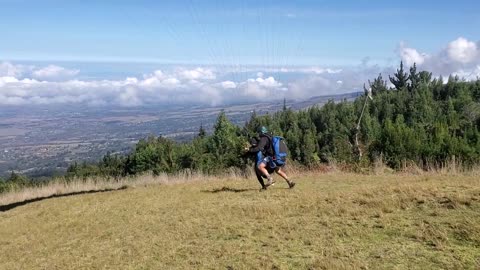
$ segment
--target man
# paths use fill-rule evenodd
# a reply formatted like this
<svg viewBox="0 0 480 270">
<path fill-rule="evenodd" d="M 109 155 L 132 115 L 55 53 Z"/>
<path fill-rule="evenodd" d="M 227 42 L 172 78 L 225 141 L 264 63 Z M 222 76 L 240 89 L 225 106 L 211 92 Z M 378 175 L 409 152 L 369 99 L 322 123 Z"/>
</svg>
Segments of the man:
<svg viewBox="0 0 480 270">
<path fill-rule="evenodd" d="M 261 186 L 261 191 L 263 191 L 267 189 L 267 187 L 264 183 L 263 178 L 266 176 L 263 176 L 261 172 L 259 170 L 257 164 L 263 160 L 263 155 L 261 151 L 259 151 L 255 154 L 255 158 L 254 169 L 257 179 Z M 259 139 L 255 137 L 251 139 L 250 142 L 251 147 L 257 147 Z M 274 171 L 275 170 L 267 166 L 267 170 L 269 174 L 273 173 Z"/>
<path fill-rule="evenodd" d="M 249 153 L 256 153 L 261 152 L 264 158 L 257 160 L 256 165 L 259 172 L 268 179 L 267 184 L 266 182 L 265 187 L 272 186 L 275 182 L 269 172 L 269 169 L 272 169 L 283 178 L 285 179 L 288 184 L 289 188 L 293 188 L 295 186 L 295 182 L 289 180 L 285 172 L 283 171 L 284 165 L 279 166 L 274 162 L 273 157 L 273 150 L 271 145 L 272 137 L 268 133 L 268 129 L 263 126 L 259 129 L 259 140 L 257 146 L 249 148 Z"/>
</svg>

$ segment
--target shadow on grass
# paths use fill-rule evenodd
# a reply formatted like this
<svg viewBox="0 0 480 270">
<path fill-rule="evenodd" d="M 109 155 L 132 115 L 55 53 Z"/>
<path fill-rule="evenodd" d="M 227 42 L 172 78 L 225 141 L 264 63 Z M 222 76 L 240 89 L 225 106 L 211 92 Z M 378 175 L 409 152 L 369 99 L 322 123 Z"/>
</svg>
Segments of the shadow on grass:
<svg viewBox="0 0 480 270">
<path fill-rule="evenodd" d="M 74 192 L 62 194 L 57 194 L 45 197 L 41 197 L 13 203 L 5 205 L 0 205 L 0 212 L 5 212 L 13 209 L 17 207 L 26 205 L 32 203 L 45 200 L 48 199 L 66 197 L 85 194 L 101 193 L 106 192 L 116 191 L 123 190 L 128 188 L 128 186 L 122 186 L 122 187 L 115 189 L 92 190 L 86 191 Z"/>
<path fill-rule="evenodd" d="M 258 189 L 241 189 L 226 187 L 221 187 L 223 188 L 219 188 L 211 190 L 202 190 L 202 192 L 209 193 L 214 193 L 212 194 L 223 192 L 239 193 L 244 192 L 254 191 L 258 191 Z"/>
</svg>

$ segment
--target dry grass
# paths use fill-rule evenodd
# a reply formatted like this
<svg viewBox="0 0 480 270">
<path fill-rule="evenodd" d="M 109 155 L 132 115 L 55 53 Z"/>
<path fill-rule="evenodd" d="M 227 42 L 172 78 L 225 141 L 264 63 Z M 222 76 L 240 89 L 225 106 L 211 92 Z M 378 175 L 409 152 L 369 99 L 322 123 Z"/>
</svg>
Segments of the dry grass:
<svg viewBox="0 0 480 270">
<path fill-rule="evenodd" d="M 60 179 L 48 183 L 39 187 L 31 187 L 0 194 L 0 207 L 9 204 L 32 200 L 39 198 L 56 197 L 63 195 L 72 195 L 98 191 L 108 191 L 119 190 L 130 187 L 143 186 L 161 184 L 173 184 L 189 182 L 208 181 L 222 179 L 243 179 L 250 176 L 254 173 L 249 171 L 243 173 L 238 170 L 233 169 L 220 176 L 209 176 L 196 172 L 192 172 L 187 170 L 174 175 L 163 174 L 156 176 L 149 174 L 133 177 L 129 177 L 117 180 L 108 180 L 100 178 L 80 179 L 76 179 L 68 180 Z"/>
<path fill-rule="evenodd" d="M 256 179 L 240 180 L 235 175 L 222 179 L 211 179 L 186 173 L 185 178 L 142 177 L 133 181 L 135 185 L 125 190 L 48 199 L 20 206 L 0 214 L 0 269 L 476 269 L 480 268 L 480 181 L 477 173 L 467 175 L 458 173 L 454 175 L 427 173 L 416 174 L 380 172 L 375 175 L 332 173 L 296 175 L 298 186 L 293 190 L 288 190 L 285 183 L 280 182 L 267 192 L 258 192 Z M 180 182 L 173 185 L 164 185 L 173 182 Z"/>
</svg>

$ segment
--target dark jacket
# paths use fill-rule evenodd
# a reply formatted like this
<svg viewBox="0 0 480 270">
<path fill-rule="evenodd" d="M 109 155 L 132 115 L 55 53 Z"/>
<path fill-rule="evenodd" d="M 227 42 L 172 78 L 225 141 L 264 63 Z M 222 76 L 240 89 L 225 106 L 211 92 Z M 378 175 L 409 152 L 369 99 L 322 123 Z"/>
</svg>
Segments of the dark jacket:
<svg viewBox="0 0 480 270">
<path fill-rule="evenodd" d="M 249 152 L 251 153 L 255 153 L 259 151 L 261 151 L 263 155 L 267 156 L 271 156 L 272 155 L 271 142 L 271 138 L 270 136 L 265 134 L 261 134 L 257 145 L 250 148 Z"/>
</svg>

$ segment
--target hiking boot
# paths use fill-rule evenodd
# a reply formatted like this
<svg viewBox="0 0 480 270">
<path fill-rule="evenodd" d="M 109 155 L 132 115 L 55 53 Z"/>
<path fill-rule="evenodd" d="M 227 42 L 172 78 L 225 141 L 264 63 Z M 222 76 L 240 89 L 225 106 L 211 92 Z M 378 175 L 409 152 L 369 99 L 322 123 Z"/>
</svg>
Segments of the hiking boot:
<svg viewBox="0 0 480 270">
<path fill-rule="evenodd" d="M 291 190 L 296 184 L 294 181 L 288 181 L 288 185 Z"/>
<path fill-rule="evenodd" d="M 275 184 L 275 182 L 272 177 L 269 177 L 267 183 L 264 185 L 267 187 L 271 186 Z"/>
</svg>

